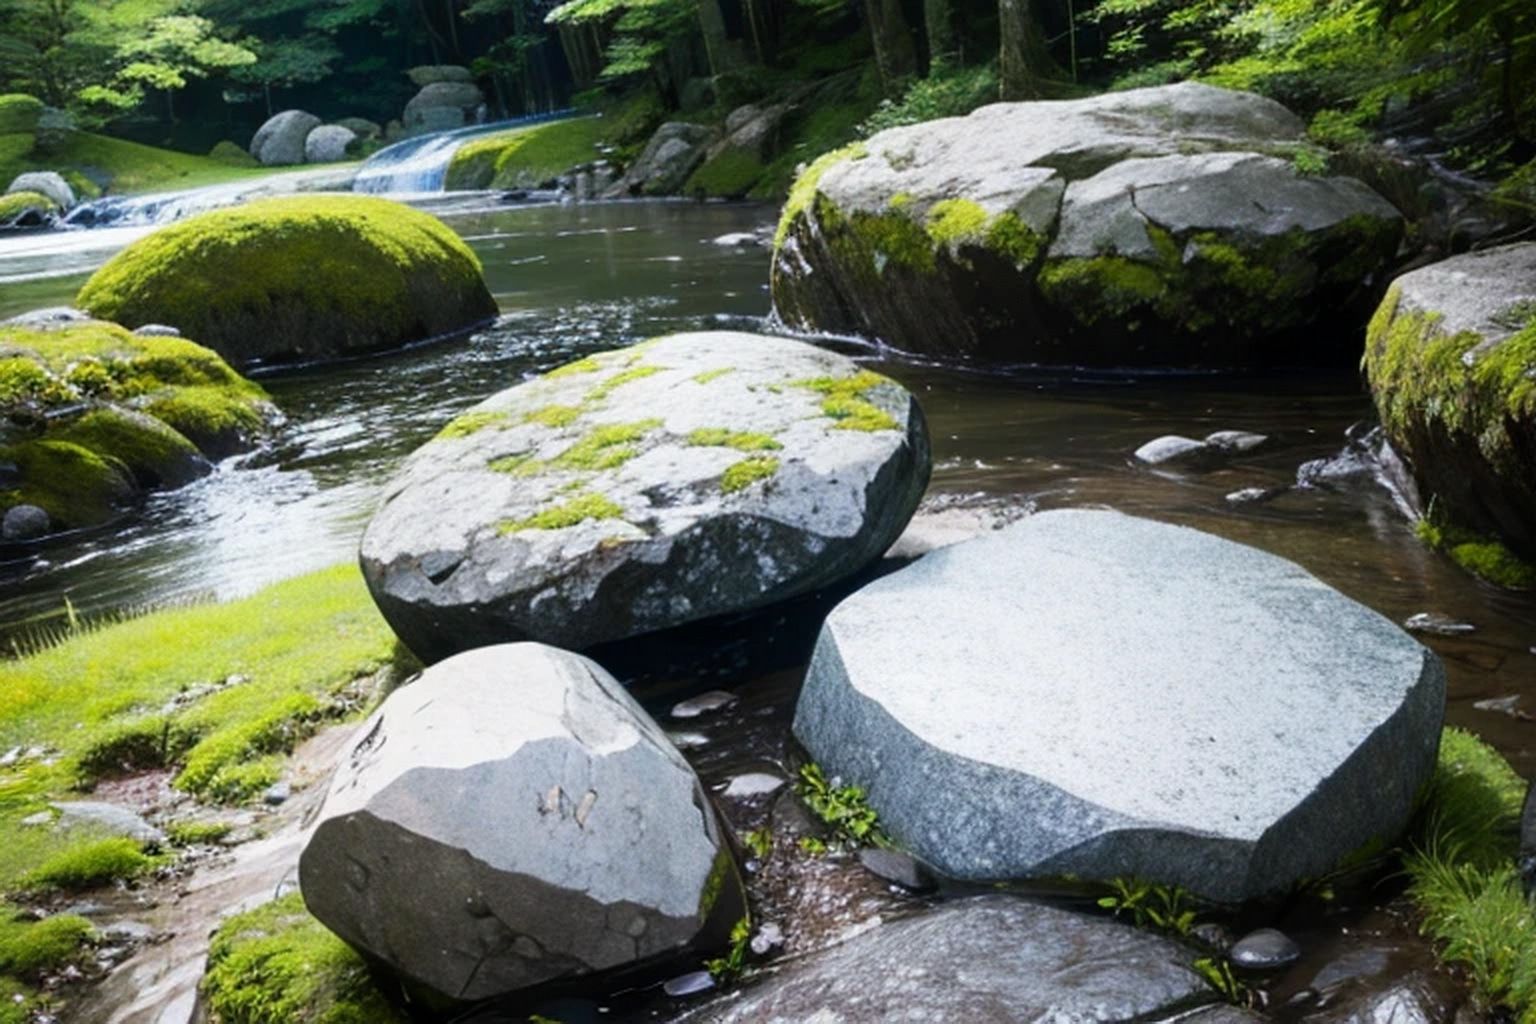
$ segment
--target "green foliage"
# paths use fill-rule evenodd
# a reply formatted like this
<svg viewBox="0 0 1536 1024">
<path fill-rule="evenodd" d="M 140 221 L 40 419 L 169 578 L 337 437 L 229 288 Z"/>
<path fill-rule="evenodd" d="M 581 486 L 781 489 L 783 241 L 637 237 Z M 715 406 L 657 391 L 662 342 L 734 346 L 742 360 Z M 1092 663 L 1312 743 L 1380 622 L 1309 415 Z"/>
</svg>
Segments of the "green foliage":
<svg viewBox="0 0 1536 1024">
<path fill-rule="evenodd" d="M 1483 537 L 1450 523 L 1440 511 L 1438 502 L 1432 500 L 1425 516 L 1415 523 L 1415 534 L 1428 547 L 1445 553 L 1464 569 L 1487 582 L 1507 589 L 1520 590 L 1536 589 L 1536 566 L 1522 559 L 1496 539 Z"/>
<path fill-rule="evenodd" d="M 705 967 L 717 982 L 724 983 L 739 977 L 745 966 L 746 956 L 750 946 L 751 930 L 750 919 L 744 916 L 733 925 L 730 934 L 728 951 L 724 957 L 712 958 L 705 962 Z"/>
<path fill-rule="evenodd" d="M 201 990 L 213 1024 L 406 1024 L 407 1017 L 382 997 L 361 957 L 306 912 L 299 894 L 293 893 L 257 909 L 228 918 L 213 936 Z"/>
<path fill-rule="evenodd" d="M 1465 968 L 1478 1003 L 1485 1011 L 1504 1006 L 1520 1024 L 1536 1022 L 1536 909 L 1524 897 L 1515 858 L 1518 846 L 1518 820 L 1527 785 L 1494 750 L 1469 733 L 1451 727 L 1443 733 L 1437 767 L 1409 842 L 1403 865 L 1411 883 L 1409 891 L 1423 912 L 1422 930 L 1440 944 L 1442 957 Z"/>
<path fill-rule="evenodd" d="M 1246 984 L 1235 975 L 1230 962 L 1225 958 L 1202 957 L 1195 960 L 1192 966 L 1228 1002 L 1234 1005 L 1247 1007 L 1252 1005 L 1253 994 Z"/>
<path fill-rule="evenodd" d="M 1180 886 L 1154 883 L 1134 878 L 1117 878 L 1110 882 L 1111 892 L 1097 900 L 1098 906 L 1112 911 L 1116 917 L 1128 916 L 1137 927 L 1166 932 L 1181 937 L 1187 936 L 1195 924 L 1197 913 L 1192 896 Z"/>
<path fill-rule="evenodd" d="M 169 823 L 164 829 L 168 842 L 174 846 L 185 847 L 216 844 L 233 832 L 233 826 L 229 822 L 210 820 L 183 820 Z"/>
<path fill-rule="evenodd" d="M 818 764 L 809 763 L 801 767 L 796 792 L 806 804 L 831 830 L 835 840 L 847 846 L 885 845 L 887 841 L 879 825 L 877 812 L 869 806 L 864 789 L 850 784 L 837 785 L 836 780 L 828 780 Z"/>
<path fill-rule="evenodd" d="M 155 860 L 144 853 L 139 844 L 131 839 L 118 837 L 105 839 L 66 849 L 50 857 L 18 880 L 23 889 L 79 891 L 139 876 L 154 866 Z"/>
<path fill-rule="evenodd" d="M 749 831 L 741 836 L 742 844 L 759 860 L 765 859 L 771 854 L 773 844 L 772 833 L 767 826 Z"/>
<path fill-rule="evenodd" d="M 690 177 L 683 187 L 684 194 L 700 198 L 741 198 L 747 196 L 762 179 L 766 171 L 765 165 L 753 152 L 744 149 L 730 148 L 701 165 Z"/>
<path fill-rule="evenodd" d="M 378 349 L 463 327 L 494 314 L 496 306 L 484 283 L 478 258 L 459 236 L 434 217 L 398 203 L 372 197 L 328 195 L 268 199 L 196 216 L 170 225 L 127 246 L 84 284 L 76 303 L 96 315 L 131 327 L 153 322 L 170 323 L 234 359 L 291 351 L 315 352 L 336 339 L 347 339 L 356 348 L 364 338 Z"/>
<path fill-rule="evenodd" d="M 297 692 L 289 694 L 252 716 L 232 725 L 217 729 L 192 747 L 175 782 L 176 787 L 191 793 L 226 802 L 235 802 L 252 796 L 275 781 L 275 763 L 264 764 L 261 755 L 290 752 L 297 743 L 313 733 L 316 723 L 325 715 L 325 709 L 312 693 Z"/>
<path fill-rule="evenodd" d="M 26 214 L 36 214 L 40 216 L 52 215 L 58 211 L 56 204 L 48 197 L 40 193 L 24 191 L 0 195 L 0 225 L 11 224 Z"/>
<path fill-rule="evenodd" d="M 76 188 L 77 195 L 87 194 L 80 169 L 108 181 L 108 191 L 115 194 L 189 188 L 248 178 L 268 171 L 259 167 L 234 167 L 205 156 L 181 153 L 83 131 L 66 132 L 61 143 L 46 153 L 33 153 L 33 136 L 0 134 L 0 178 L 7 182 L 26 170 L 59 170 Z"/>
<path fill-rule="evenodd" d="M 35 132 L 44 109 L 44 104 L 34 96 L 12 93 L 0 95 L 0 135 Z"/>
<path fill-rule="evenodd" d="M 876 110 L 859 125 L 859 135 L 867 137 L 885 129 L 948 117 L 961 116 L 980 106 L 997 101 L 999 84 L 995 66 L 989 64 L 972 68 L 948 70 L 913 82 L 900 98 L 882 100 Z"/>
<path fill-rule="evenodd" d="M 96 934 L 88 919 L 72 914 L 57 914 L 38 921 L 28 921 L 11 916 L 0 921 L 0 972 L 24 979 L 34 980 L 44 973 L 57 970 L 77 960 Z M 8 912 L 0 905 L 0 915 Z"/>
</svg>

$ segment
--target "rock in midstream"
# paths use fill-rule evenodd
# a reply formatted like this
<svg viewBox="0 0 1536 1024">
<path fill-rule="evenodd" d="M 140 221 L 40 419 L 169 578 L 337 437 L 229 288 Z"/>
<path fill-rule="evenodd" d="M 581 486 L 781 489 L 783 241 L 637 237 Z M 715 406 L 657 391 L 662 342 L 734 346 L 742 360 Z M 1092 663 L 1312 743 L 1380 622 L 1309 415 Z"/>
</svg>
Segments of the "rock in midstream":
<svg viewBox="0 0 1536 1024">
<path fill-rule="evenodd" d="M 405 462 L 362 539 L 362 567 L 371 591 L 394 630 L 417 655 L 429 660 L 483 644 L 528 639 L 579 649 L 709 617 L 751 610 L 834 583 L 876 559 L 901 533 L 927 485 L 931 458 L 923 414 L 906 389 L 833 353 L 797 341 L 751 334 L 714 332 L 675 335 L 585 359 L 499 393 L 463 414 Z"/>
<path fill-rule="evenodd" d="M 356 743 L 340 765 L 299 865 L 300 886 L 310 911 L 337 934 L 414 983 L 453 1000 L 483 1000 L 573 975 L 641 965 L 720 944 L 745 907 L 739 875 L 714 812 L 695 773 L 658 727 L 609 674 L 586 658 L 535 643 L 487 647 L 448 659 L 391 695 L 358 732 Z"/>
<path fill-rule="evenodd" d="M 1073 510 L 1041 513 L 990 536 L 940 550 L 865 587 L 835 608 L 822 629 L 796 712 L 793 732 L 828 773 L 863 787 L 891 837 L 937 871 L 966 880 L 1136 877 L 1180 886 L 1215 902 L 1243 902 L 1325 872 L 1369 840 L 1390 840 L 1403 829 L 1434 766 L 1444 705 L 1445 677 L 1439 659 L 1387 619 L 1338 593 L 1291 562 L 1207 534 L 1105 511 Z"/>
</svg>

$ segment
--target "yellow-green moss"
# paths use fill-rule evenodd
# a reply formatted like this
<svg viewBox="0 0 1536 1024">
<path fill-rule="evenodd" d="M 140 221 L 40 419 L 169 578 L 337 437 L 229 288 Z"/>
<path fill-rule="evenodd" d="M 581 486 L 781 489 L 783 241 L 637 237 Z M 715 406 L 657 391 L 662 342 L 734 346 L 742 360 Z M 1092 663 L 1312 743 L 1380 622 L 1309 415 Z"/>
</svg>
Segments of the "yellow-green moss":
<svg viewBox="0 0 1536 1024">
<path fill-rule="evenodd" d="M 596 118 L 583 118 L 512 130 L 472 140 L 459 147 L 449 166 L 444 187 L 450 190 L 468 190 L 492 188 L 535 187 L 548 183 L 572 168 L 596 159 L 598 145 L 603 141 L 604 123 Z"/>
<path fill-rule="evenodd" d="M 1494 538 L 1483 537 L 1443 521 L 1440 514 L 1420 519 L 1415 525 L 1415 534 L 1428 546 L 1447 555 L 1465 570 L 1493 584 L 1507 589 L 1526 590 L 1536 589 L 1536 565 L 1524 560 Z"/>
<path fill-rule="evenodd" d="M 615 390 L 624 385 L 659 373 L 662 368 L 653 366 L 632 366 L 609 377 L 589 390 L 585 396 L 585 401 L 592 403 L 600 402 Z"/>
<path fill-rule="evenodd" d="M 501 534 L 509 534 L 531 529 L 556 530 L 574 526 L 586 521 L 623 518 L 623 508 L 602 494 L 588 493 L 542 510 L 525 519 L 503 522 L 498 529 Z"/>
<path fill-rule="evenodd" d="M 819 183 L 824 174 L 834 166 L 845 161 L 861 159 L 867 157 L 867 149 L 862 142 L 856 142 L 822 155 L 812 162 L 796 180 L 791 188 L 780 217 L 774 240 L 775 252 L 783 245 L 795 220 L 810 212 L 818 194 Z"/>
<path fill-rule="evenodd" d="M 721 484 L 721 492 L 728 494 L 743 490 L 758 481 L 772 477 L 777 473 L 781 460 L 770 456 L 755 456 L 735 463 L 727 468 L 722 475 Z"/>
<path fill-rule="evenodd" d="M 486 465 L 491 471 L 513 475 L 531 475 L 540 468 L 528 452 L 495 458 Z"/>
<path fill-rule="evenodd" d="M 456 234 L 431 215 L 376 197 L 314 195 L 269 199 L 204 214 L 170 225 L 128 246 L 91 277 L 77 296 L 77 304 L 94 315 L 131 326 L 168 322 L 233 360 L 316 358 L 389 347 L 465 328 L 493 316 L 497 308 L 482 278 L 478 257 Z"/>
<path fill-rule="evenodd" d="M 35 979 L 43 973 L 60 969 L 79 959 L 96 934 L 89 921 L 75 914 L 57 914 L 38 921 L 26 921 L 10 916 L 0 922 L 0 972 L 24 979 Z M 1 906 L 0 914 L 7 911 Z"/>
<path fill-rule="evenodd" d="M 741 198 L 747 195 L 766 173 L 766 165 L 751 151 L 732 147 L 702 164 L 689 178 L 683 187 L 683 194 L 701 198 Z"/>
<path fill-rule="evenodd" d="M 35 212 L 45 215 L 56 213 L 58 209 L 57 205 L 48 197 L 40 193 L 24 191 L 0 195 L 0 224 L 10 223 L 26 213 Z"/>
<path fill-rule="evenodd" d="M 593 429 L 551 461 L 550 465 L 559 469 L 596 471 L 615 468 L 633 458 L 638 452 L 633 443 L 662 425 L 662 420 L 654 418 L 636 422 L 604 425 Z"/>
<path fill-rule="evenodd" d="M 196 474 L 200 456 L 198 448 L 182 434 L 151 415 L 135 414 L 111 406 L 94 409 L 49 434 L 50 439 L 75 443 L 90 451 L 110 456 L 125 466 L 137 481 L 146 486 L 179 483 Z"/>
<path fill-rule="evenodd" d="M 139 876 L 153 867 L 155 860 L 145 853 L 137 842 L 126 838 L 116 837 L 70 848 L 50 858 L 22 877 L 20 884 L 24 889 L 79 891 Z"/>
<path fill-rule="evenodd" d="M 244 167 L 253 168 L 262 166 L 259 161 L 245 149 L 235 143 L 225 140 L 216 144 L 209 153 L 209 158 L 219 163 L 234 167 Z"/>
<path fill-rule="evenodd" d="M 728 447 L 743 451 L 782 450 L 782 444 L 770 435 L 755 432 L 735 431 L 725 428 L 702 428 L 690 432 L 685 441 L 686 445 L 701 447 Z"/>
<path fill-rule="evenodd" d="M 724 367 L 701 372 L 693 376 L 692 380 L 697 383 L 702 384 L 707 384 L 712 382 L 735 371 L 735 367 Z"/>
<path fill-rule="evenodd" d="M 524 422 L 533 423 L 552 428 L 561 428 L 569 425 L 581 416 L 583 410 L 578 407 L 558 405 L 550 405 L 531 411 L 524 416 Z"/>
<path fill-rule="evenodd" d="M 509 414 L 497 411 L 472 411 L 461 415 L 450 421 L 435 437 L 434 440 L 446 440 L 466 437 L 485 429 L 511 422 Z"/>
<path fill-rule="evenodd" d="M 836 429 L 871 431 L 899 429 L 899 424 L 895 418 L 866 399 L 865 395 L 871 390 L 882 385 L 896 386 L 889 378 L 869 370 L 862 370 L 849 377 L 826 377 L 805 379 L 792 382 L 793 386 L 807 388 L 824 396 L 821 407 L 823 415 L 835 420 Z"/>
<path fill-rule="evenodd" d="M 555 368 L 547 372 L 544 376 L 550 379 L 560 379 L 572 376 L 597 372 L 603 369 L 605 364 L 593 356 L 588 356 Z"/>
<path fill-rule="evenodd" d="M 1007 259 L 1020 268 L 1034 264 L 1044 249 L 1046 240 L 1040 233 L 1033 230 L 1016 213 L 1006 212 L 996 217 L 987 228 L 984 243 L 985 248 Z"/>
<path fill-rule="evenodd" d="M 233 394 L 227 389 L 211 386 L 180 387 L 172 393 L 146 401 L 144 411 L 170 426 L 204 451 L 215 455 L 248 447 L 253 440 L 268 432 L 267 415 L 248 398 Z"/>
<path fill-rule="evenodd" d="M 293 692 L 236 727 L 220 730 L 193 746 L 174 782 L 176 788 L 219 802 L 239 802 L 255 795 L 276 781 L 279 762 L 261 763 L 264 756 L 291 752 L 297 743 L 311 735 L 327 711 L 314 694 Z"/>
<path fill-rule="evenodd" d="M 29 504 L 38 506 L 47 512 L 55 529 L 86 527 L 106 522 L 136 493 L 131 476 L 123 464 L 69 441 L 30 440 L 0 448 L 0 461 L 17 465 L 21 482 L 0 505 Z"/>
<path fill-rule="evenodd" d="M 984 208 L 974 201 L 960 198 L 940 200 L 929 210 L 927 220 L 927 232 L 936 244 L 951 247 L 982 242 L 990 219 Z"/>
<path fill-rule="evenodd" d="M 1167 295 L 1167 286 L 1160 272 L 1147 264 L 1117 256 L 1060 259 L 1048 261 L 1040 271 L 1038 284 L 1043 295 L 1054 304 L 1072 309 L 1083 322 L 1091 324 L 1106 319 L 1117 319 L 1143 306 L 1160 302 Z"/>
<path fill-rule="evenodd" d="M 308 914 L 297 892 L 231 918 L 222 923 L 210 942 L 207 969 L 200 987 L 212 1024 L 406 1024 L 407 1016 L 388 1002 L 375 985 L 366 964 L 358 954 Z"/>
<path fill-rule="evenodd" d="M 217 844 L 233 832 L 234 827 L 230 822 L 211 820 L 185 820 L 168 823 L 164 829 L 168 843 L 178 847 L 186 847 Z"/>
<path fill-rule="evenodd" d="M 29 94 L 11 93 L 0 95 L 0 134 L 23 133 L 35 132 L 45 108 L 43 102 Z"/>
</svg>

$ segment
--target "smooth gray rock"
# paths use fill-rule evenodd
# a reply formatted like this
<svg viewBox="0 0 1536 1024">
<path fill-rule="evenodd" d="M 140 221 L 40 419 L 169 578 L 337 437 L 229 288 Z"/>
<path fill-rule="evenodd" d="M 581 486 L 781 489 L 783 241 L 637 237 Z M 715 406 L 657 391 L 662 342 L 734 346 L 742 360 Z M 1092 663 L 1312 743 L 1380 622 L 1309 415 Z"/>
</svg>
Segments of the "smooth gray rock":
<svg viewBox="0 0 1536 1024">
<path fill-rule="evenodd" d="M 707 126 L 683 122 L 668 122 L 659 127 L 621 180 L 609 190 L 609 196 L 640 195 L 668 195 L 678 193 L 689 176 L 704 161 L 710 145 L 717 137 L 716 130 Z"/>
<path fill-rule="evenodd" d="M 712 690 L 674 704 L 670 711 L 671 717 L 679 719 L 691 719 L 732 705 L 738 700 L 737 696 L 728 691 Z"/>
<path fill-rule="evenodd" d="M 1238 430 L 1222 430 L 1206 435 L 1205 443 L 1214 447 L 1227 454 L 1245 454 L 1256 450 L 1268 443 L 1269 439 L 1266 435 Z"/>
<path fill-rule="evenodd" d="M 165 840 L 165 833 L 144 820 L 138 813 L 127 807 L 102 801 L 70 801 L 51 804 L 52 808 L 60 813 L 58 827 L 65 828 L 88 826 L 118 836 L 126 837 L 140 842 L 159 843 Z"/>
<path fill-rule="evenodd" d="M 485 643 L 532 639 L 576 649 L 718 615 L 755 609 L 833 583 L 870 563 L 900 534 L 926 486 L 931 458 L 922 414 L 909 392 L 838 355 L 798 341 L 739 332 L 679 334 L 594 357 L 500 393 L 477 406 L 405 461 L 364 535 L 360 558 L 370 589 L 391 626 L 415 653 L 429 660 Z M 858 386 L 868 384 L 859 406 L 815 388 Z M 838 418 L 857 408 L 865 418 Z"/>
<path fill-rule="evenodd" d="M 1352 849 L 1399 834 L 1435 764 L 1446 683 L 1439 660 L 1388 620 L 1341 595 L 1290 562 L 1207 534 L 1104 511 L 1072 510 L 1038 514 L 991 536 L 945 548 L 864 588 L 838 606 L 824 624 L 795 714 L 794 733 L 827 772 L 863 787 L 891 837 L 938 871 L 964 879 L 1139 877 L 1185 887 L 1210 900 L 1239 903 L 1332 869 Z"/>
<path fill-rule="evenodd" d="M 990 104 L 967 115 L 889 129 L 813 165 L 785 215 L 772 267 L 775 310 L 793 327 L 870 335 L 906 351 L 989 360 L 1121 366 L 1228 366 L 1323 359 L 1338 362 L 1347 346 L 1329 340 L 1344 333 L 1327 319 L 1365 297 L 1363 286 L 1393 259 L 1403 222 L 1393 206 L 1354 179 L 1299 174 L 1291 158 L 1308 149 L 1301 121 L 1273 100 L 1194 82 L 1068 100 Z"/>
<path fill-rule="evenodd" d="M 5 511 L 0 523 L 0 539 L 13 542 L 34 540 L 48 534 L 51 529 L 51 520 L 47 512 L 38 506 L 27 504 L 19 504 L 11 507 Z"/>
<path fill-rule="evenodd" d="M 76 205 L 77 199 L 72 188 L 62 176 L 55 172 L 29 172 L 18 175 L 9 185 L 7 193 L 31 192 L 45 195 L 61 209 L 67 211 Z"/>
<path fill-rule="evenodd" d="M 339 125 L 323 125 L 310 132 L 305 142 L 305 158 L 308 163 L 332 163 L 348 159 L 348 148 L 357 138 L 357 134 L 347 127 Z"/>
<path fill-rule="evenodd" d="M 405 72 L 414 85 L 424 87 L 438 83 L 472 83 L 474 79 L 473 73 L 467 67 L 450 65 L 427 65 L 410 68 Z"/>
<path fill-rule="evenodd" d="M 1139 461 L 1153 466 L 1172 465 L 1196 466 L 1209 462 L 1214 454 L 1209 444 L 1179 435 L 1166 435 L 1145 443 L 1134 452 L 1134 457 Z"/>
<path fill-rule="evenodd" d="M 323 123 L 320 118 L 301 110 L 287 110 L 273 116 L 260 127 L 253 138 L 249 152 L 265 166 L 293 165 L 302 164 L 305 159 L 305 145 L 308 135 Z"/>
<path fill-rule="evenodd" d="M 1229 952 L 1229 958 L 1234 966 L 1245 970 L 1264 972 L 1278 970 L 1296 962 L 1301 957 L 1301 949 L 1288 935 L 1274 928 L 1261 928 L 1242 936 L 1232 946 Z"/>
<path fill-rule="evenodd" d="M 645 963 L 721 942 L 745 909 L 740 881 L 719 824 L 696 775 L 657 726 L 609 674 L 586 658 L 541 645 L 521 644 L 480 648 L 436 665 L 390 696 L 359 730 L 356 744 L 341 763 L 298 867 L 305 904 L 328 928 L 412 981 L 451 999 L 469 1001 L 495 997 L 554 979 Z"/>
<path fill-rule="evenodd" d="M 439 81 L 424 86 L 406 105 L 402 118 L 406 131 L 435 130 L 473 123 L 476 111 L 485 103 L 483 92 L 471 82 L 453 81 Z"/>
<path fill-rule="evenodd" d="M 734 997 L 717 1001 L 679 1018 L 679 1024 L 911 1024 L 971 1021 L 1004 1024 L 1145 1020 L 1215 1001 L 1215 995 L 1191 966 L 1195 954 L 1172 940 L 1103 918 L 1081 916 L 1008 896 L 994 895 L 953 902 L 916 917 L 882 925 L 830 949 L 789 964 Z"/>
</svg>

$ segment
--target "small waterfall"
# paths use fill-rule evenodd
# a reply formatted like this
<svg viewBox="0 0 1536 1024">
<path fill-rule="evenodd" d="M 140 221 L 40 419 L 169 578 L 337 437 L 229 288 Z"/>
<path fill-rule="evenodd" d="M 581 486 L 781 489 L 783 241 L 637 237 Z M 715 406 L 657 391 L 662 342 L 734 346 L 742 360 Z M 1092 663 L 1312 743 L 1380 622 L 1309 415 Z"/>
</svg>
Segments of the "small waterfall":
<svg viewBox="0 0 1536 1024">
<path fill-rule="evenodd" d="M 228 183 L 192 189 L 132 196 L 111 196 L 83 203 L 71 210 L 61 223 L 64 228 L 120 228 L 164 225 L 202 212 L 235 205 L 259 198 L 305 192 L 350 190 L 352 169 L 318 166 L 313 168 L 290 171 Z"/>
<path fill-rule="evenodd" d="M 523 126 L 568 118 L 575 114 L 570 109 L 478 125 L 410 138 L 394 144 L 372 155 L 358 172 L 353 187 L 354 191 L 377 194 L 417 194 L 443 191 L 448 168 L 458 148 L 471 139 Z"/>
</svg>

